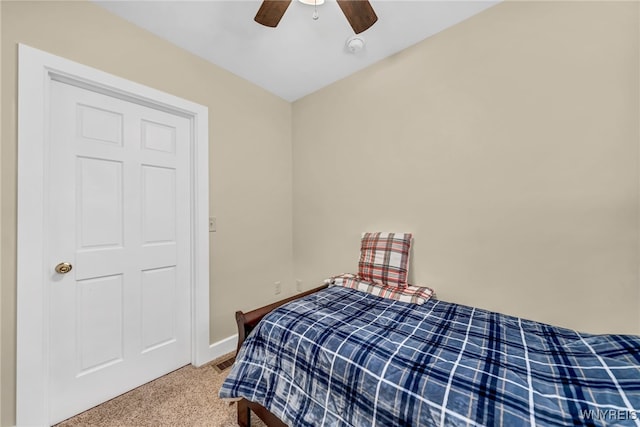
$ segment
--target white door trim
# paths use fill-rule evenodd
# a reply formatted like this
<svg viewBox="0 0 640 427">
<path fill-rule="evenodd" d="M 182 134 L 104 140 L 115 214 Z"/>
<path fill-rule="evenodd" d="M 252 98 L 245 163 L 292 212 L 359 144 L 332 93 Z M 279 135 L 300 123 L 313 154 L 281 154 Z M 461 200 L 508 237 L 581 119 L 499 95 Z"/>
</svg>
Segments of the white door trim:
<svg viewBox="0 0 640 427">
<path fill-rule="evenodd" d="M 49 425 L 48 367 L 49 353 L 48 306 L 49 290 L 46 278 L 52 266 L 45 265 L 44 226 L 48 211 L 47 200 L 51 195 L 45 193 L 45 181 L 47 177 L 49 86 L 53 79 L 186 117 L 191 121 L 192 132 L 191 169 L 191 304 L 192 364 L 199 366 L 210 360 L 209 330 L 209 247 L 208 220 L 208 108 L 203 106 L 30 47 L 19 44 L 18 121 L 18 231 L 17 266 L 17 426 Z"/>
</svg>

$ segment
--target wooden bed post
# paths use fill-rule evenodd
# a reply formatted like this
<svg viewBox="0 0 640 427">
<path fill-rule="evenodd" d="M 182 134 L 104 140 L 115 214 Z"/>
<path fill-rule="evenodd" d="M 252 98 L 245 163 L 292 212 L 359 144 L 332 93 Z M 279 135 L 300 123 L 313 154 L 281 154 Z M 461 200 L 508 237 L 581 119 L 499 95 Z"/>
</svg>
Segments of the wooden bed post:
<svg viewBox="0 0 640 427">
<path fill-rule="evenodd" d="M 250 410 L 248 405 L 248 401 L 246 399 L 242 399 L 237 402 L 237 422 L 240 427 L 251 427 L 251 423 Z"/>
<path fill-rule="evenodd" d="M 238 335 L 238 341 L 237 345 L 236 356 L 240 349 L 242 344 L 246 338 L 247 331 L 246 328 L 247 323 L 243 311 L 236 311 L 235 316 L 237 325 Z"/>
</svg>

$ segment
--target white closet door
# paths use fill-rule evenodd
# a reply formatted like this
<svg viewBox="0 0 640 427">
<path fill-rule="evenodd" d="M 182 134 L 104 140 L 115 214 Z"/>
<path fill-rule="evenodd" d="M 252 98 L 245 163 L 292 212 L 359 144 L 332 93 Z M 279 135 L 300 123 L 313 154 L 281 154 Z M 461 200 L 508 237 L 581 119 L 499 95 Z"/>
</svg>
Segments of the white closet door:
<svg viewBox="0 0 640 427">
<path fill-rule="evenodd" d="M 189 363 L 191 359 L 190 324 L 190 199 L 189 166 L 190 128 L 188 119 L 60 82 L 53 82 L 51 96 L 51 145 L 49 149 L 50 168 L 48 217 L 45 256 L 51 265 L 49 313 L 50 321 L 50 423 L 58 422 Z M 67 273 L 55 271 L 56 265 L 67 263 L 73 267 Z"/>
</svg>

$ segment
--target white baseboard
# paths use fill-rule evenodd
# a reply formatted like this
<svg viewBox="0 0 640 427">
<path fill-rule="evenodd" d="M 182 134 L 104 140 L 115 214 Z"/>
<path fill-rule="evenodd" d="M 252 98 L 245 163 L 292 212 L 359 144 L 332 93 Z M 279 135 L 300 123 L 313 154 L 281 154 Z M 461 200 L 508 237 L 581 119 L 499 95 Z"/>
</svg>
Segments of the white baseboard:
<svg viewBox="0 0 640 427">
<path fill-rule="evenodd" d="M 238 336 L 239 335 L 235 334 L 231 336 L 209 345 L 209 360 L 203 362 L 203 365 L 215 359 L 233 351 L 237 348 Z"/>
</svg>

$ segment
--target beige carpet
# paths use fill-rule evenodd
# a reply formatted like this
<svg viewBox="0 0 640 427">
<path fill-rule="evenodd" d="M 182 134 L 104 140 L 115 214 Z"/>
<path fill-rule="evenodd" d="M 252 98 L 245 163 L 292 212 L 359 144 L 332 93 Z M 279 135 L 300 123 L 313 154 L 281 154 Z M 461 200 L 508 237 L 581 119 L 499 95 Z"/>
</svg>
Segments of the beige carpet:
<svg viewBox="0 0 640 427">
<path fill-rule="evenodd" d="M 122 427 L 181 426 L 236 427 L 236 404 L 222 401 L 217 396 L 218 390 L 229 371 L 229 367 L 220 372 L 214 366 L 232 356 L 228 354 L 198 369 L 189 365 L 84 412 L 57 425 L 57 427 L 86 426 Z M 252 418 L 252 426 L 265 426 L 254 414 Z"/>
</svg>

